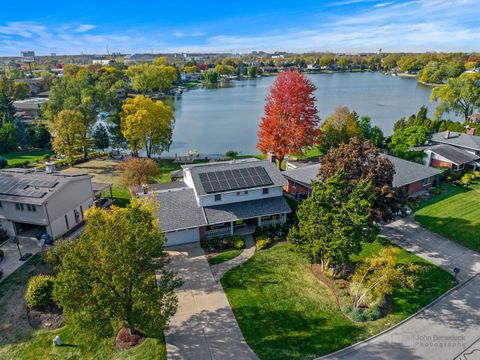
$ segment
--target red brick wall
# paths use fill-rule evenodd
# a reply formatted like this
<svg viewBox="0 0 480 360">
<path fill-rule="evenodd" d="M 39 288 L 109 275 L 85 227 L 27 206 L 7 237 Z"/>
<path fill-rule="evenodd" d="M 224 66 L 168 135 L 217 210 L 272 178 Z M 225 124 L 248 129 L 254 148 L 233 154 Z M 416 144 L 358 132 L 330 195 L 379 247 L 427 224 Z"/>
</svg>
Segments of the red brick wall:
<svg viewBox="0 0 480 360">
<path fill-rule="evenodd" d="M 436 167 L 447 167 L 451 168 L 453 167 L 453 163 L 440 160 L 436 159 L 432 159 L 431 161 L 431 165 L 429 166 Z"/>
<path fill-rule="evenodd" d="M 294 196 L 298 193 L 308 196 L 308 188 L 297 183 L 296 182 L 296 187 L 293 186 L 293 182 L 289 179 L 287 179 L 287 185 L 284 186 L 284 190 Z"/>
<path fill-rule="evenodd" d="M 206 227 L 204 226 L 200 227 L 199 228 L 199 232 L 200 240 L 205 240 L 206 238 Z"/>
</svg>

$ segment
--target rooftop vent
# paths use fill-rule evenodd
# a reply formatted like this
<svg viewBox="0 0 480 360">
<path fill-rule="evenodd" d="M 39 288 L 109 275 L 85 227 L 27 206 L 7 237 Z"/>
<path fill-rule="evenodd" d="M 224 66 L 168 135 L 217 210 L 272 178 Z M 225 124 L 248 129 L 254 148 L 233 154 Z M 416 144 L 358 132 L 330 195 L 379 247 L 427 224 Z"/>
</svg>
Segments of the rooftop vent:
<svg viewBox="0 0 480 360">
<path fill-rule="evenodd" d="M 444 135 L 444 139 L 449 139 L 450 137 L 450 131 L 448 130 L 446 131 L 445 131 Z"/>
</svg>

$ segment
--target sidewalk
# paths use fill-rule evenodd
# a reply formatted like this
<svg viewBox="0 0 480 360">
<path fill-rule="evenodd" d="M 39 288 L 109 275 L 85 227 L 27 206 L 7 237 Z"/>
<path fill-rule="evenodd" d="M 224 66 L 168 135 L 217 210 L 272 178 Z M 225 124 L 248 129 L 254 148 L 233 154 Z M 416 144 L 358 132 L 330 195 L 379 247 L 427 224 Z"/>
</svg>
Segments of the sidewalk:
<svg viewBox="0 0 480 360">
<path fill-rule="evenodd" d="M 0 262 L 0 267 L 3 271 L 3 275 L 0 281 L 1 282 L 3 281 L 25 263 L 25 261 L 20 261 L 19 258 L 20 256 L 18 250 L 17 245 L 8 240 L 1 245 L 0 248 L 4 253 L 4 258 L 2 262 Z M 31 240 L 25 240 L 21 239 L 19 244 L 20 248 L 22 254 L 29 253 L 34 255 L 42 250 L 38 245 L 37 241 Z"/>
<path fill-rule="evenodd" d="M 219 282 L 225 273 L 231 269 L 239 266 L 248 260 L 254 255 L 255 251 L 255 243 L 251 234 L 245 236 L 245 249 L 240 255 L 233 259 L 216 265 L 211 266 L 211 271 L 214 277 L 216 282 Z"/>
</svg>

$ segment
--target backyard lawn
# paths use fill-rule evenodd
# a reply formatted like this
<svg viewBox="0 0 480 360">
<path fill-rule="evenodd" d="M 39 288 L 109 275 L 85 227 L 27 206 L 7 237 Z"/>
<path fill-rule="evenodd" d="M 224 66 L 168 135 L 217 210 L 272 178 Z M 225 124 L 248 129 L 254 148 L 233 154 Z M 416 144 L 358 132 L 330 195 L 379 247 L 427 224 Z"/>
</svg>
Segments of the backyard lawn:
<svg viewBox="0 0 480 360">
<path fill-rule="evenodd" d="M 261 359 L 310 359 L 333 352 L 373 335 L 404 319 L 430 302 L 449 289 L 453 284 L 453 276 L 443 270 L 403 250 L 398 261 L 404 263 L 414 262 L 421 265 L 422 270 L 415 289 L 397 289 L 392 296 L 393 311 L 386 317 L 372 322 L 356 323 L 346 318 L 340 310 L 331 291 L 312 274 L 309 264 L 302 258 L 289 250 L 287 244 L 281 243 L 267 250 L 259 251 L 243 266 L 243 284 L 240 283 L 240 268 L 235 268 L 228 272 L 222 280 L 222 284 L 244 335 L 248 343 Z M 378 253 L 381 247 L 390 244 L 385 240 L 379 239 L 371 244 L 366 244 L 360 256 L 351 258 L 354 262 L 373 253 Z"/>
<path fill-rule="evenodd" d="M 16 152 L 12 152 L 0 154 L 0 158 L 1 157 L 5 158 L 8 162 L 8 166 L 22 165 L 28 161 L 30 165 L 38 161 L 43 161 L 43 156 L 48 155 L 53 155 L 53 152 L 50 150 L 33 150 L 35 151 Z"/>
<path fill-rule="evenodd" d="M 24 298 L 23 297 L 28 279 L 31 276 L 43 271 L 39 255 L 34 255 L 26 264 L 0 284 L 0 312 L 1 316 L 0 327 L 0 359 L 11 360 L 62 359 L 112 359 L 140 359 L 166 359 L 166 349 L 163 339 L 148 338 L 143 343 L 128 351 L 121 351 L 116 349 L 113 344 L 113 337 L 102 338 L 96 337 L 88 337 L 84 334 L 72 331 L 68 326 L 55 330 L 33 330 L 27 320 Z M 52 346 L 52 339 L 59 334 L 65 346 L 57 347 Z"/>
<path fill-rule="evenodd" d="M 480 251 L 480 184 L 476 183 L 469 188 L 465 188 L 458 186 L 444 185 L 444 189 L 448 192 L 425 201 L 420 202 L 420 208 L 416 211 L 415 216 L 416 222 L 423 227 L 446 237 L 476 251 Z"/>
</svg>

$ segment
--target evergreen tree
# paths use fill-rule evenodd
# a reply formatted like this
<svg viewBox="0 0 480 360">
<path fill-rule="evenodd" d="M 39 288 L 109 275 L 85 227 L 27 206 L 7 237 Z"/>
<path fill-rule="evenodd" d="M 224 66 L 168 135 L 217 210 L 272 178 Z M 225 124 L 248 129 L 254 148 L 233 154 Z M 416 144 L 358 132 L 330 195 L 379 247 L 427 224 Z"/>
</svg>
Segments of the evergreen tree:
<svg viewBox="0 0 480 360">
<path fill-rule="evenodd" d="M 299 221 L 297 226 L 290 229 L 288 240 L 293 250 L 301 254 L 311 263 L 320 263 L 323 272 L 336 265 L 348 261 L 351 255 L 360 253 L 362 242 L 370 242 L 374 240 L 379 230 L 378 226 L 373 222 L 370 216 L 370 209 L 373 204 L 374 193 L 372 183 L 365 179 L 359 182 L 352 191 L 347 191 L 350 187 L 345 171 L 342 168 L 324 182 L 312 181 L 312 196 L 302 202 L 297 212 Z"/>
<path fill-rule="evenodd" d="M 13 99 L 6 91 L 2 90 L 0 90 L 0 123 L 13 122 L 15 115 L 16 111 L 14 106 L 13 103 Z"/>
<path fill-rule="evenodd" d="M 395 123 L 393 129 L 394 132 L 400 129 L 401 129 L 405 128 L 406 124 L 404 116 L 397 121 Z"/>
<path fill-rule="evenodd" d="M 98 124 L 95 129 L 93 133 L 93 142 L 95 146 L 95 148 L 104 150 L 110 146 L 110 142 L 109 135 L 105 126 L 101 124 Z"/>
<path fill-rule="evenodd" d="M 415 125 L 424 125 L 426 120 L 428 120 L 427 115 L 427 111 L 429 110 L 425 107 L 427 106 L 421 106 L 421 107 L 416 117 L 415 121 Z"/>
</svg>

